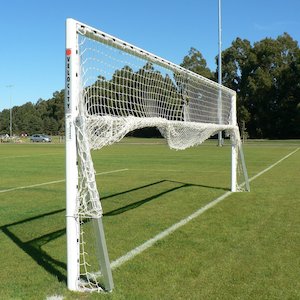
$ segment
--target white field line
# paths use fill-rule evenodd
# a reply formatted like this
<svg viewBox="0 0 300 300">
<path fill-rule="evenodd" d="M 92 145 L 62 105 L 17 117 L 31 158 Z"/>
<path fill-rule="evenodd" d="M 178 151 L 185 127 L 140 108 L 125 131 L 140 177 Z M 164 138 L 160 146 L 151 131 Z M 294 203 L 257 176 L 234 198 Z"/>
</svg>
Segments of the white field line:
<svg viewBox="0 0 300 300">
<path fill-rule="evenodd" d="M 172 233 L 176 230 L 185 225 L 222 201 L 232 194 L 233 192 L 229 191 L 212 201 L 189 216 L 174 224 L 170 227 L 160 233 L 139 246 L 120 257 L 111 263 L 111 268 L 114 269 L 119 267 L 126 262 L 132 259 L 139 254 L 151 247 L 155 243 L 160 240 L 166 237 Z M 300 148 L 298 148 L 265 169 L 249 179 L 249 181 L 252 181 L 263 174 L 271 169 L 289 157 L 299 150 Z"/>
<path fill-rule="evenodd" d="M 0 157 L 0 159 L 8 159 L 23 158 L 36 157 L 40 156 L 44 156 L 57 155 L 57 153 L 46 153 L 48 154 L 43 154 L 27 155 L 11 156 Z"/>
<path fill-rule="evenodd" d="M 233 193 L 229 191 L 221 196 L 209 203 L 192 214 L 186 218 L 173 225 L 167 229 L 155 236 L 139 246 L 112 262 L 111 263 L 111 269 L 115 269 L 119 267 L 126 262 L 132 259 L 137 255 L 141 253 L 149 248 L 156 242 L 166 237 L 179 228 L 183 226 L 209 209 L 213 207 Z M 280 163 L 292 155 L 300 149 L 299 147 L 297 149 L 285 156 L 281 159 L 270 166 L 249 179 L 250 182 L 254 180 Z M 52 296 L 45 299 L 50 300 L 63 299 L 63 296 L 58 296 L 60 298 L 54 298 Z M 128 170 L 127 168 L 122 170 Z"/>
<path fill-rule="evenodd" d="M 36 184 L 25 186 L 17 187 L 4 190 L 0 190 L 0 193 L 4 193 L 18 190 L 31 188 L 48 185 L 60 183 L 65 182 L 65 179 L 62 180 L 52 181 Z M 96 176 L 101 175 L 109 174 L 114 173 L 126 171 L 130 170 L 128 169 L 118 169 L 120 170 L 115 170 L 98 173 L 96 173 Z"/>
<path fill-rule="evenodd" d="M 59 295 L 51 295 L 53 296 L 48 296 L 47 295 L 46 300 L 62 300 L 65 298 L 63 296 Z"/>
<path fill-rule="evenodd" d="M 127 253 L 111 263 L 111 268 L 114 269 L 121 266 L 124 263 L 130 260 L 136 256 L 137 255 L 151 247 L 153 244 L 169 235 L 173 232 L 189 222 L 205 212 L 207 210 L 211 208 L 229 196 L 233 192 L 229 191 L 224 194 L 216 199 L 212 201 L 189 216 L 174 224 L 170 227 L 160 233 L 139 246 L 132 250 Z"/>
<path fill-rule="evenodd" d="M 188 170 L 184 170 L 176 169 L 178 170 L 170 169 L 147 169 L 147 172 L 177 172 L 182 173 L 187 172 L 185 173 L 190 173 L 190 171 Z M 204 171 L 198 170 L 193 173 L 216 173 L 216 171 L 215 170 L 209 171 Z M 145 171 L 145 169 L 141 169 L 135 168 L 134 169 L 130 169 L 130 171 Z M 224 173 L 228 174 L 228 171 L 218 171 L 218 174 Z"/>
<path fill-rule="evenodd" d="M 250 182 L 254 180 L 258 177 L 260 176 L 274 167 L 292 155 L 297 152 L 300 148 L 299 146 L 298 148 L 287 155 L 285 156 L 281 159 L 270 166 L 257 174 L 249 179 L 249 183 Z"/>
<path fill-rule="evenodd" d="M 117 145 L 167 145 L 167 143 L 165 142 L 121 142 L 119 143 L 115 144 Z"/>
</svg>

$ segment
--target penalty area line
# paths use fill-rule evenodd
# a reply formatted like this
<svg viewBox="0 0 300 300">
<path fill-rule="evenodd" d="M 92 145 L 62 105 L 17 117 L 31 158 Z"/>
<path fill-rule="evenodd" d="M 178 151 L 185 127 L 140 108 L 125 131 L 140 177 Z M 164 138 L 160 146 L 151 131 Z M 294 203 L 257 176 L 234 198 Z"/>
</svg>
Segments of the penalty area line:
<svg viewBox="0 0 300 300">
<path fill-rule="evenodd" d="M 48 185 L 60 183 L 65 182 L 65 179 L 61 180 L 59 180 L 46 182 L 42 183 L 25 186 L 18 187 L 2 190 L 0 190 L 0 193 L 4 193 L 18 190 L 31 188 Z M 100 175 L 110 174 L 120 172 L 127 171 L 130 169 L 119 169 L 117 170 L 107 171 L 94 174 L 97 176 Z"/>
<path fill-rule="evenodd" d="M 205 206 L 199 209 L 192 214 L 178 222 L 174 224 L 170 227 L 155 236 L 139 246 L 130 251 L 124 255 L 120 257 L 111 263 L 111 269 L 115 269 L 119 267 L 126 262 L 132 259 L 139 254 L 146 250 L 152 246 L 158 241 L 168 236 L 176 230 L 180 228 L 199 216 L 225 199 L 234 192 L 228 191 L 219 197 L 205 205 Z M 276 162 L 249 179 L 249 181 L 252 181 L 265 173 L 292 155 L 300 149 L 300 147 L 293 151 Z"/>
</svg>

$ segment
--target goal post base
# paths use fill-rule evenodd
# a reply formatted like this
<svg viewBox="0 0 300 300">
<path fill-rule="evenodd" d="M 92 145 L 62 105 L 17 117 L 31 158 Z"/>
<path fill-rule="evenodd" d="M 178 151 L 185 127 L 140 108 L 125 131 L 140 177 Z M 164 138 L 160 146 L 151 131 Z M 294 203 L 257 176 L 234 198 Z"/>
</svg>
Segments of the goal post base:
<svg viewBox="0 0 300 300">
<path fill-rule="evenodd" d="M 113 290 L 114 285 L 113 280 L 111 268 L 108 254 L 104 230 L 102 219 L 102 217 L 100 217 L 92 220 L 95 233 L 97 255 L 100 269 L 103 276 L 104 284 L 104 290 L 109 292 Z"/>
</svg>

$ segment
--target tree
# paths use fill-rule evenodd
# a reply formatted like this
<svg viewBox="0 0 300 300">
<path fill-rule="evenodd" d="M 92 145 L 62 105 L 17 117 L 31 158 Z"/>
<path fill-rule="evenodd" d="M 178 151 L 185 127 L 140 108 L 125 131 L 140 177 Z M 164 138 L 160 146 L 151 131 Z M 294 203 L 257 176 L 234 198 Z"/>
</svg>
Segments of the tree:
<svg viewBox="0 0 300 300">
<path fill-rule="evenodd" d="M 231 46 L 222 53 L 223 67 L 222 65 L 223 81 L 224 85 L 236 90 L 238 98 L 237 104 L 238 119 L 245 122 L 251 138 L 279 138 L 300 137 L 299 125 L 295 122 L 299 122 L 299 109 L 297 108 L 299 103 L 299 78 L 300 74 L 299 59 L 299 48 L 297 42 L 292 39 L 289 35 L 285 33 L 276 39 L 267 38 L 257 42 L 252 47 L 249 41 L 238 38 L 233 42 Z"/>
<path fill-rule="evenodd" d="M 14 111 L 14 116 L 13 120 L 14 130 L 16 134 L 24 133 L 31 134 L 38 132 L 40 132 L 42 125 L 42 121 L 38 112 L 37 112 L 34 104 L 30 102 L 28 102 L 23 105 L 15 108 Z"/>
<path fill-rule="evenodd" d="M 200 52 L 196 49 L 192 47 L 191 47 L 187 56 L 184 57 L 183 61 L 180 66 L 181 66 L 193 72 L 203 76 L 210 79 L 213 79 L 213 75 L 209 68 L 207 67 L 207 63 Z"/>
<path fill-rule="evenodd" d="M 10 110 L 8 109 L 4 109 L 0 114 L 0 135 L 9 134 L 10 130 L 9 131 L 10 125 Z"/>
<path fill-rule="evenodd" d="M 13 107 L 13 132 L 16 134 L 20 134 L 24 132 L 30 135 L 36 133 L 47 133 L 51 135 L 64 134 L 64 90 L 61 90 L 54 93 L 52 98 L 48 100 L 39 99 L 36 104 L 28 102 L 21 106 Z M 0 134 L 4 134 L 9 132 L 9 110 L 3 110 L 0 114 Z"/>
<path fill-rule="evenodd" d="M 293 120 L 298 117 L 296 108 L 299 101 L 298 95 L 299 85 L 294 81 L 299 79 L 299 59 L 300 53 L 298 45 L 289 35 L 285 33 L 276 39 L 267 38 L 254 44 L 253 50 L 256 56 L 256 61 L 252 66 L 251 74 L 249 75 L 247 88 L 249 105 L 248 108 L 252 116 L 252 121 L 249 128 L 252 133 L 261 134 L 259 137 L 277 138 L 292 137 L 297 133 L 294 130 L 296 125 Z"/>
<path fill-rule="evenodd" d="M 222 52 L 222 80 L 224 85 L 236 91 L 237 93 L 237 111 L 238 119 L 241 125 L 244 121 L 247 125 L 251 118 L 251 115 L 249 111 L 247 103 L 248 99 L 248 94 L 247 90 L 248 78 L 252 71 L 252 66 L 256 61 L 256 56 L 251 45 L 249 41 L 245 39 L 244 40 L 237 38 L 230 47 Z M 217 78 L 218 68 L 214 76 Z M 216 56 L 216 61 L 218 65 L 218 59 Z"/>
</svg>

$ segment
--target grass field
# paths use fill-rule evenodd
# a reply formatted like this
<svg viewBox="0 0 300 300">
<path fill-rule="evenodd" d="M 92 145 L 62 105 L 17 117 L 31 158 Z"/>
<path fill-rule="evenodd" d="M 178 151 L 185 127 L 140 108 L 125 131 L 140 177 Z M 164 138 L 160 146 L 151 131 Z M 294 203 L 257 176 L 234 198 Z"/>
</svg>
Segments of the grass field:
<svg viewBox="0 0 300 300">
<path fill-rule="evenodd" d="M 85 294 L 68 292 L 66 286 L 66 263 L 64 153 L 64 144 L 0 144 L 0 151 L 0 267 L 0 299 L 44 299 L 57 294 L 67 299 L 300 299 L 300 149 L 300 141 L 248 141 L 244 148 L 249 176 L 251 180 L 251 193 L 236 193 L 228 195 L 224 200 L 160 240 L 138 255 L 113 269 L 115 288 L 111 294 Z M 93 153 L 94 164 L 98 173 L 97 178 L 104 210 L 104 223 L 109 254 L 112 262 L 189 216 L 207 204 L 228 192 L 230 185 L 230 146 L 216 147 L 215 141 L 209 141 L 200 146 L 183 151 L 172 151 L 160 140 L 132 138 Z"/>
</svg>

